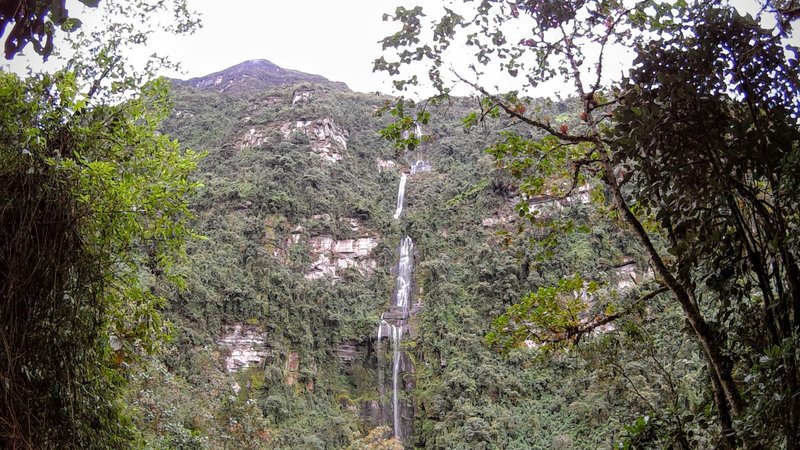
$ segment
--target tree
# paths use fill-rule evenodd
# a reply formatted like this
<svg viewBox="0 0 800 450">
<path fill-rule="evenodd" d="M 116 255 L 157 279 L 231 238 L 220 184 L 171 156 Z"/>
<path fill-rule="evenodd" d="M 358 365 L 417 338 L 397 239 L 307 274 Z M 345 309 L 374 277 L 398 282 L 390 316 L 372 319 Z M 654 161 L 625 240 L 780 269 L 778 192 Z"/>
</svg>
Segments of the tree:
<svg viewBox="0 0 800 450">
<path fill-rule="evenodd" d="M 35 51 L 46 60 L 55 50 L 54 39 L 59 28 L 66 33 L 76 31 L 83 23 L 78 17 L 71 16 L 66 6 L 66 0 L 49 1 L 45 0 L 3 0 L 0 4 L 0 37 L 4 34 L 8 26 L 12 25 L 5 40 L 4 51 L 6 59 L 11 59 L 25 48 L 29 43 L 33 45 Z M 108 7 L 103 11 L 106 16 L 111 12 L 119 12 L 121 8 L 128 9 L 125 14 L 131 17 L 136 9 L 146 17 L 163 9 L 168 3 L 161 1 L 141 1 L 129 2 L 125 6 L 110 0 L 103 3 Z M 183 2 L 176 1 L 174 10 L 174 22 L 168 25 L 167 29 L 182 32 L 188 31 L 198 25 L 197 20 L 189 12 Z M 82 4 L 91 8 L 97 8 L 100 4 L 100 0 L 77 0 Z"/>
<path fill-rule="evenodd" d="M 800 395 L 795 341 L 800 321 L 798 247 L 789 230 L 796 226 L 797 202 L 795 191 L 797 147 L 800 137 L 797 122 L 800 105 L 796 61 L 784 60 L 784 47 L 777 36 L 729 10 L 709 9 L 694 29 L 695 37 L 678 41 L 664 38 L 664 44 L 641 53 L 636 69 L 622 87 L 628 93 L 615 111 L 612 147 L 617 159 L 630 164 L 636 204 L 653 211 L 669 240 L 668 252 L 676 257 L 672 267 L 680 283 L 705 296 L 712 319 L 722 327 L 719 339 L 750 367 L 756 379 L 765 375 L 756 358 L 771 354 L 780 361 L 782 368 L 769 375 L 781 400 L 767 401 L 751 389 L 751 403 L 757 404 L 746 414 L 782 418 L 788 446 L 798 441 Z M 654 104 L 661 106 L 642 114 L 638 106 Z M 732 412 L 742 416 L 744 410 L 731 404 Z M 761 432 L 770 434 L 769 426 L 760 422 Z"/>
<path fill-rule="evenodd" d="M 197 186 L 188 179 L 199 156 L 158 131 L 169 110 L 166 79 L 136 86 L 137 77 L 124 76 L 120 79 L 127 93 L 124 101 L 108 101 L 123 90 L 103 83 L 106 73 L 130 74 L 117 47 L 105 47 L 106 51 L 93 60 L 80 61 L 81 72 L 67 70 L 20 79 L 14 74 L 0 73 L 0 129 L 0 178 L 2 182 L 0 221 L 0 339 L 3 344 L 3 362 L 0 366 L 0 445 L 6 448 L 116 448 L 130 446 L 137 434 L 122 401 L 127 371 L 140 355 L 156 349 L 167 330 L 158 313 L 171 286 L 181 287 L 181 274 L 175 270 L 175 261 L 182 257 L 184 241 L 192 235 L 187 197 Z M 100 77 L 82 78 L 86 73 L 97 73 Z"/>
<path fill-rule="evenodd" d="M 450 2 L 442 17 L 426 22 L 421 8 L 399 8 L 391 19 L 401 22 L 403 29 L 383 41 L 384 49 L 394 51 L 376 61 L 375 68 L 396 76 L 395 86 L 404 91 L 420 83 L 411 66 L 424 60 L 439 102 L 450 94 L 453 82 L 467 84 L 479 98 L 480 109 L 465 119 L 466 126 L 499 114 L 530 127 L 530 134 L 511 133 L 488 150 L 518 179 L 524 196 L 549 195 L 567 197 L 583 183 L 599 183 L 605 204 L 638 240 L 660 287 L 615 311 L 593 317 L 560 313 L 559 288 L 532 296 L 499 319 L 497 333 L 519 341 L 548 330 L 547 318 L 559 319 L 558 332 L 544 339 L 575 340 L 667 289 L 678 304 L 706 360 L 724 447 L 781 443 L 789 449 L 798 445 L 797 362 L 798 307 L 795 293 L 798 245 L 789 231 L 797 226 L 796 199 L 791 190 L 796 184 L 798 98 L 797 59 L 786 54 L 796 50 L 784 43 L 797 13 L 793 2 L 763 2 L 758 17 L 743 16 L 725 2 L 680 2 L 598 0 L 487 2 Z M 575 116 L 562 121 L 549 116 L 521 93 L 554 81 L 568 82 L 581 106 Z M 607 81 L 608 51 L 630 48 L 637 57 L 628 76 L 619 82 Z M 413 120 L 403 99 L 394 110 L 400 125 L 386 135 L 396 138 Z M 466 71 L 451 67 L 459 44 L 476 50 Z M 486 78 L 505 75 L 519 89 L 502 93 L 482 83 Z M 780 26 L 775 32 L 762 29 L 758 20 L 773 15 Z M 765 426 L 768 416 L 782 424 L 778 433 Z M 537 222 L 524 200 L 519 212 Z M 752 380 L 759 379 L 771 387 L 759 393 Z M 771 369 L 763 368 L 764 361 L 776 361 Z M 764 395 L 774 395 L 780 400 L 769 402 Z M 554 310 L 554 314 L 542 314 L 542 308 Z M 741 373 L 749 373 L 746 383 L 741 381 Z"/>
<path fill-rule="evenodd" d="M 71 31 L 80 26 L 80 20 L 69 17 L 65 0 L 50 2 L 39 0 L 33 0 L 19 1 L 7 0 L 0 3 L 0 35 L 4 34 L 7 25 L 14 23 L 6 38 L 4 52 L 7 59 L 12 58 L 26 47 L 28 43 L 32 43 L 36 52 L 46 59 L 52 52 L 54 48 L 54 37 L 57 26 L 66 31 Z M 99 0 L 80 0 L 84 5 L 95 7 L 99 4 Z"/>
</svg>

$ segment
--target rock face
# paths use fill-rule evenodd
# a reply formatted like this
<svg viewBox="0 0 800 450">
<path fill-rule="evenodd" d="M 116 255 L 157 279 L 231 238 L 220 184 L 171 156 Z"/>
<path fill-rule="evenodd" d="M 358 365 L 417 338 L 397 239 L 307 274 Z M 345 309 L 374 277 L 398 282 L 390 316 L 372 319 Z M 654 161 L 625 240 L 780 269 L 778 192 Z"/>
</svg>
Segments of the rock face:
<svg viewBox="0 0 800 450">
<path fill-rule="evenodd" d="M 634 287 L 642 276 L 637 273 L 637 268 L 636 263 L 631 261 L 623 264 L 614 268 L 614 275 L 616 282 L 617 289 L 621 291 L 625 291 Z"/>
<path fill-rule="evenodd" d="M 313 96 L 313 90 L 309 89 L 300 88 L 295 90 L 292 95 L 292 105 L 296 105 L 295 104 L 309 101 Z"/>
<path fill-rule="evenodd" d="M 295 384 L 299 377 L 299 368 L 300 364 L 299 355 L 297 352 L 291 352 L 287 354 L 285 366 L 286 378 L 286 384 L 290 386 Z"/>
<path fill-rule="evenodd" d="M 388 160 L 378 159 L 376 160 L 377 164 L 377 167 L 382 171 L 394 169 L 397 165 L 394 160 Z"/>
<path fill-rule="evenodd" d="M 285 123 L 280 129 L 286 139 L 294 132 L 298 132 L 308 137 L 311 142 L 312 151 L 317 154 L 326 161 L 333 162 L 341 160 L 342 156 L 341 152 L 347 149 L 348 132 L 337 125 L 331 119 L 326 118 L 309 121 L 303 120 Z"/>
<path fill-rule="evenodd" d="M 353 239 L 335 240 L 330 236 L 316 236 L 309 239 L 312 254 L 317 258 L 312 265 L 311 270 L 304 275 L 306 279 L 330 278 L 334 280 L 339 278 L 337 270 L 354 268 L 361 274 L 365 276 L 370 274 L 377 268 L 377 262 L 370 257 L 372 250 L 378 245 L 379 241 L 376 237 L 364 237 Z"/>
<path fill-rule="evenodd" d="M 254 128 L 250 128 L 240 139 L 235 145 L 236 148 L 240 150 L 246 148 L 258 147 L 265 143 L 267 139 L 267 130 L 258 130 Z"/>
<path fill-rule="evenodd" d="M 310 141 L 312 153 L 316 154 L 326 161 L 335 162 L 343 158 L 342 154 L 347 148 L 349 132 L 327 118 L 313 120 L 299 120 L 285 123 L 278 128 L 284 139 L 289 139 L 293 133 L 298 133 L 307 137 Z M 247 148 L 259 147 L 267 142 L 269 134 L 276 132 L 274 124 L 272 128 L 263 126 L 257 128 L 253 127 L 246 130 L 235 144 L 236 148 L 240 150 Z"/>
<path fill-rule="evenodd" d="M 528 204 L 530 212 L 539 212 L 539 215 L 545 217 L 551 215 L 553 211 L 562 209 L 567 206 L 577 204 L 587 204 L 591 201 L 590 196 L 591 188 L 588 184 L 574 188 L 570 196 L 564 198 L 560 198 L 552 195 L 545 195 L 534 197 L 528 199 Z"/>
<path fill-rule="evenodd" d="M 482 219 L 482 226 L 486 227 L 490 227 L 504 225 L 514 222 L 516 218 L 515 216 L 492 216 L 494 217 L 489 217 Z"/>
<path fill-rule="evenodd" d="M 275 248 L 273 255 L 285 261 L 289 247 L 299 244 L 308 246 L 313 262 L 303 277 L 310 280 L 326 278 L 332 281 L 340 279 L 340 271 L 348 269 L 354 269 L 363 276 L 369 276 L 377 267 L 377 262 L 372 256 L 373 250 L 378 246 L 380 239 L 357 218 L 346 217 L 338 219 L 340 230 L 348 229 L 355 237 L 347 239 L 336 239 L 330 235 L 309 236 L 306 227 L 298 225 L 291 228 L 287 237 L 282 239 L 279 248 Z M 312 222 L 330 222 L 332 217 L 328 214 L 320 214 L 309 217 Z"/>
<path fill-rule="evenodd" d="M 226 354 L 224 364 L 226 371 L 230 373 L 234 373 L 249 367 L 254 367 L 261 366 L 270 355 L 270 353 L 265 344 L 266 340 L 265 333 L 259 328 L 253 325 L 239 324 L 231 324 L 224 327 L 221 339 L 216 342 L 226 349 Z"/>
<path fill-rule="evenodd" d="M 322 76 L 304 73 L 299 71 L 284 69 L 266 60 L 259 59 L 244 62 L 219 72 L 208 75 L 187 80 L 173 80 L 177 85 L 228 93 L 244 93 L 265 90 L 273 87 L 305 82 L 314 83 L 334 89 L 347 91 L 349 89 L 346 84 L 339 82 L 333 82 Z"/>
<path fill-rule="evenodd" d="M 410 168 L 410 174 L 413 175 L 426 172 L 431 172 L 432 168 L 428 162 L 421 160 L 417 160 Z"/>
<path fill-rule="evenodd" d="M 530 213 L 537 213 L 537 217 L 544 219 L 551 217 L 566 207 L 579 204 L 587 204 L 591 203 L 591 187 L 587 184 L 575 188 L 571 193 L 571 195 L 564 198 L 549 194 L 540 195 L 527 198 L 527 206 Z M 489 217 L 484 218 L 481 222 L 484 227 L 504 226 L 516 222 L 519 216 L 515 213 L 516 206 L 525 196 L 515 196 L 508 201 L 506 205 Z"/>
<path fill-rule="evenodd" d="M 356 341 L 349 340 L 341 343 L 337 348 L 336 353 L 339 358 L 341 363 L 347 365 L 351 365 L 360 355 Z"/>
</svg>

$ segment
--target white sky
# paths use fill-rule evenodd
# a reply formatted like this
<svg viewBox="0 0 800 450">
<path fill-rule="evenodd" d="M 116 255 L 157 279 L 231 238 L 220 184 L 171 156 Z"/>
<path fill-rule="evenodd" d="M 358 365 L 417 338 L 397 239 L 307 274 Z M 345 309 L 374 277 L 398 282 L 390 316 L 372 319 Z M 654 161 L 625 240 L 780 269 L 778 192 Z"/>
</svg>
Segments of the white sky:
<svg viewBox="0 0 800 450">
<path fill-rule="evenodd" d="M 156 37 L 147 52 L 157 51 L 180 63 L 185 73 L 166 73 L 165 75 L 181 78 L 203 76 L 251 59 L 266 59 L 284 68 L 322 75 L 334 81 L 344 81 L 354 91 L 369 92 L 374 91 L 391 92 L 391 83 L 386 75 L 372 72 L 372 62 L 382 54 L 379 40 L 394 31 L 391 23 L 382 21 L 383 13 L 393 13 L 397 6 L 432 5 L 441 4 L 436 0 L 293 0 L 189 0 L 190 7 L 202 14 L 203 28 L 187 38 L 163 34 Z M 21 74 L 29 64 L 39 68 L 41 59 L 30 49 L 26 48 L 25 54 L 17 56 L 10 64 L 10 69 Z M 75 0 L 69 0 L 67 6 L 74 14 L 81 9 Z M 86 25 L 92 21 L 80 15 Z"/>
<path fill-rule="evenodd" d="M 322 75 L 334 81 L 344 81 L 353 91 L 390 91 L 388 77 L 372 72 L 372 62 L 381 55 L 380 39 L 392 32 L 392 24 L 382 21 L 382 14 L 395 11 L 400 0 L 305 0 L 301 1 L 271 0 L 191 0 L 191 6 L 203 14 L 204 28 L 189 38 L 168 37 L 165 41 L 171 50 L 170 55 L 180 62 L 190 77 L 205 75 L 251 59 L 266 59 L 284 68 Z M 406 1 L 404 6 L 411 6 L 414 1 Z"/>
<path fill-rule="evenodd" d="M 180 79 L 206 75 L 250 59 L 266 59 L 284 68 L 322 75 L 334 81 L 344 81 L 352 90 L 364 92 L 378 91 L 392 93 L 391 83 L 386 73 L 372 73 L 372 62 L 381 55 L 380 39 L 396 30 L 397 23 L 381 21 L 383 13 L 393 13 L 398 4 L 409 8 L 420 4 L 429 15 L 438 15 L 443 0 L 245 0 L 190 0 L 189 5 L 201 14 L 204 28 L 185 38 L 165 34 L 154 36 L 150 46 L 142 51 L 147 54 L 157 51 L 180 63 L 185 73 L 164 73 Z M 35 67 L 41 66 L 40 57 L 29 47 L 23 55 L 18 55 L 7 67 L 16 72 L 23 73 L 29 64 Z M 77 0 L 68 0 L 67 5 L 73 15 L 82 18 L 87 26 L 94 19 L 82 11 Z M 733 5 L 745 10 L 753 10 L 756 0 L 730 0 Z"/>
</svg>

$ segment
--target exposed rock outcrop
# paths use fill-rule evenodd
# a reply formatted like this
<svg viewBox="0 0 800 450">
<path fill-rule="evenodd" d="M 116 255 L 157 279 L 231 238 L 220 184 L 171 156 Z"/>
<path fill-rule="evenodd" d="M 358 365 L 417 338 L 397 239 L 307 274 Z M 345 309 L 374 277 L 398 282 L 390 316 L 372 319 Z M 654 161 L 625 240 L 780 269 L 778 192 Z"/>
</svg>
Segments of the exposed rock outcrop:
<svg viewBox="0 0 800 450">
<path fill-rule="evenodd" d="M 527 205 L 530 213 L 536 213 L 538 217 L 544 219 L 549 218 L 566 207 L 581 204 L 587 204 L 591 203 L 591 193 L 592 187 L 587 184 L 575 188 L 568 197 L 561 197 L 551 194 L 545 194 L 527 198 Z M 484 227 L 488 227 L 503 226 L 509 224 L 515 223 L 518 217 L 517 213 L 515 212 L 516 206 L 524 197 L 516 196 L 511 199 L 490 217 L 483 218 L 481 222 Z"/>
<path fill-rule="evenodd" d="M 308 246 L 313 262 L 303 277 L 310 280 L 325 278 L 335 281 L 340 279 L 341 270 L 354 269 L 363 276 L 369 276 L 377 267 L 377 261 L 371 256 L 374 249 L 378 246 L 380 239 L 371 231 L 367 229 L 359 219 L 350 217 L 338 219 L 340 231 L 348 230 L 355 237 L 347 239 L 335 239 L 330 235 L 326 234 L 309 236 L 309 231 L 305 226 L 299 225 L 290 228 L 288 236 L 280 240 L 280 244 L 273 247 L 273 255 L 284 262 L 288 256 L 288 251 L 291 246 L 299 244 Z M 310 216 L 311 222 L 330 222 L 332 217 L 328 214 Z"/>
<path fill-rule="evenodd" d="M 588 185 L 583 185 L 575 188 L 567 197 L 560 197 L 552 195 L 544 195 L 528 198 L 528 205 L 530 212 L 538 212 L 540 216 L 549 216 L 554 211 L 560 210 L 565 207 L 577 204 L 587 204 L 591 202 L 590 193 L 592 188 Z"/>
<path fill-rule="evenodd" d="M 640 280 L 643 276 L 637 273 L 637 267 L 635 262 L 632 261 L 626 262 L 614 268 L 613 273 L 616 280 L 616 286 L 620 291 L 624 291 L 633 288 Z"/>
<path fill-rule="evenodd" d="M 493 216 L 486 218 L 482 219 L 482 225 L 485 227 L 491 227 L 495 226 L 504 225 L 515 221 L 515 216 Z"/>
<path fill-rule="evenodd" d="M 341 128 L 331 120 L 326 118 L 308 121 L 302 120 L 285 123 L 280 129 L 284 136 L 288 138 L 293 132 L 298 132 L 303 134 L 308 137 L 311 143 L 312 151 L 327 161 L 334 162 L 341 160 L 342 156 L 341 152 L 347 149 L 348 131 Z"/>
<path fill-rule="evenodd" d="M 239 371 L 248 367 L 257 367 L 262 365 L 267 358 L 271 356 L 270 350 L 266 347 L 266 337 L 264 332 L 258 327 L 253 325 L 239 324 L 232 324 L 224 326 L 222 337 L 217 341 L 218 345 L 223 346 L 226 350 L 224 364 L 226 371 L 230 373 L 234 373 Z"/>
<path fill-rule="evenodd" d="M 285 367 L 286 377 L 286 384 L 290 386 L 295 384 L 299 377 L 299 369 L 300 363 L 299 354 L 296 352 L 288 352 L 286 359 Z"/>
<path fill-rule="evenodd" d="M 378 246 L 379 240 L 375 237 L 364 237 L 353 239 L 335 240 L 330 236 L 316 236 L 309 239 L 312 254 L 317 258 L 312 265 L 311 270 L 304 275 L 306 279 L 330 278 L 334 280 L 339 278 L 337 271 L 351 268 L 355 269 L 364 276 L 371 274 L 377 267 L 377 262 L 369 257 L 373 249 Z"/>
<path fill-rule="evenodd" d="M 413 175 L 427 172 L 431 172 L 432 168 L 429 162 L 419 160 L 410 166 L 410 174 Z"/>
<path fill-rule="evenodd" d="M 357 342 L 350 340 L 341 343 L 337 348 L 336 353 L 339 358 L 341 363 L 346 365 L 350 365 L 361 355 L 358 349 Z"/>
<path fill-rule="evenodd" d="M 377 167 L 381 170 L 389 170 L 394 169 L 397 165 L 395 161 L 391 160 L 389 160 L 377 159 Z"/>
<path fill-rule="evenodd" d="M 310 89 L 304 88 L 298 88 L 293 92 L 292 97 L 292 105 L 304 102 L 308 102 L 313 96 L 314 91 Z"/>
<path fill-rule="evenodd" d="M 265 143 L 267 139 L 267 130 L 262 129 L 250 128 L 240 139 L 235 145 L 236 148 L 240 150 L 246 148 L 258 147 Z"/>
</svg>

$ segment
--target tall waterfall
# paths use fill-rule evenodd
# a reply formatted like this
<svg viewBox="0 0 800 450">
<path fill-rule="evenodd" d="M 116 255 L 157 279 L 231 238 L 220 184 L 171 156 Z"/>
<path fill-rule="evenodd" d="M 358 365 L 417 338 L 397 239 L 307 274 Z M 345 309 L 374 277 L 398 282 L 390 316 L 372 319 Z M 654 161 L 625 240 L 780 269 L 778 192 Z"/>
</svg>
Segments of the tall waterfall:
<svg viewBox="0 0 800 450">
<path fill-rule="evenodd" d="M 402 439 L 402 428 L 399 404 L 399 390 L 398 388 L 401 364 L 401 346 L 404 326 L 401 324 L 391 326 L 392 332 L 393 369 L 392 387 L 393 391 L 392 401 L 393 409 L 393 422 L 394 436 L 399 439 Z"/>
<path fill-rule="evenodd" d="M 402 341 L 407 328 L 411 299 L 411 283 L 413 268 L 413 251 L 414 245 L 411 237 L 407 236 L 400 241 L 396 285 L 393 308 L 383 314 L 377 331 L 378 379 L 378 389 L 382 412 L 385 389 L 383 371 L 383 358 L 381 348 L 382 341 L 385 337 L 391 340 L 392 361 L 392 423 L 394 431 L 394 436 L 398 439 L 403 439 L 403 429 L 400 396 L 400 392 L 403 388 L 402 377 L 402 372 L 407 370 L 402 351 Z M 404 172 L 401 176 L 394 219 L 399 220 L 403 210 L 407 177 Z M 415 131 L 418 137 L 422 134 L 418 125 Z"/>
<path fill-rule="evenodd" d="M 403 209 L 405 193 L 405 189 L 407 177 L 405 173 L 402 172 L 399 186 L 396 206 L 396 210 L 394 216 L 395 220 L 399 219 Z"/>
<path fill-rule="evenodd" d="M 396 299 L 395 306 L 402 309 L 403 318 L 407 318 L 408 313 L 411 287 L 411 274 L 413 267 L 413 240 L 407 235 L 402 241 L 400 246 L 398 266 L 398 273 L 396 287 Z"/>
<path fill-rule="evenodd" d="M 403 439 L 403 430 L 400 399 L 400 392 L 403 388 L 402 383 L 402 372 L 407 370 L 402 353 L 402 342 L 407 329 L 407 323 L 411 301 L 411 295 L 413 264 L 413 240 L 407 236 L 400 243 L 395 296 L 395 301 L 393 307 L 383 315 L 377 331 L 378 385 L 379 398 L 381 399 L 381 409 L 383 410 L 383 400 L 386 390 L 384 384 L 383 370 L 382 341 L 385 337 L 390 340 L 392 355 L 392 422 L 395 438 Z"/>
<path fill-rule="evenodd" d="M 401 346 L 409 311 L 411 291 L 411 278 L 413 267 L 413 240 L 407 235 L 401 242 L 399 254 L 398 271 L 395 296 L 395 305 L 401 315 L 396 324 L 392 326 L 393 376 L 393 426 L 395 435 L 398 439 L 402 438 L 402 425 L 400 421 L 399 398 L 398 386 L 399 382 L 401 365 Z"/>
<path fill-rule="evenodd" d="M 381 349 L 384 327 L 389 328 L 389 324 L 384 320 L 381 320 L 378 327 L 376 350 L 378 370 L 378 383 L 379 405 L 382 412 L 382 400 L 385 395 L 385 389 L 383 367 L 383 358 Z M 383 414 L 381 414 L 381 420 L 383 420 Z"/>
</svg>

